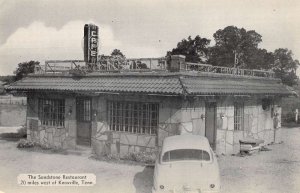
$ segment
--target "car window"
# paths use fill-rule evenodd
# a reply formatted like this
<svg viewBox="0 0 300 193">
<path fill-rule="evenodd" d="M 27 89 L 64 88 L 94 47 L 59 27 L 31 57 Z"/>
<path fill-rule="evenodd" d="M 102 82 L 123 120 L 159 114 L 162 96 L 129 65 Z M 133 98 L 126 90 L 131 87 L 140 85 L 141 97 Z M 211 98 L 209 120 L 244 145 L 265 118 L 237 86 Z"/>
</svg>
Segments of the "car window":
<svg viewBox="0 0 300 193">
<path fill-rule="evenodd" d="M 172 150 L 164 153 L 162 160 L 164 162 L 178 161 L 189 160 L 203 160 L 208 161 L 210 160 L 210 156 L 208 152 L 203 150 L 195 149 L 175 149 L 177 150 Z"/>
</svg>

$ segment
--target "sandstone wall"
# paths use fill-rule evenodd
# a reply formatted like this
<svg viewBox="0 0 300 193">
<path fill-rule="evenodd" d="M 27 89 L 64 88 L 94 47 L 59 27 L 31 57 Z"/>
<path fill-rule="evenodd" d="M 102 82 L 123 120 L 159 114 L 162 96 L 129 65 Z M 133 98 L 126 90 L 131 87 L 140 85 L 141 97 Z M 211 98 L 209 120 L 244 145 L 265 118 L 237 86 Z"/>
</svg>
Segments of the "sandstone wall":
<svg viewBox="0 0 300 193">
<path fill-rule="evenodd" d="M 108 124 L 107 109 L 107 100 L 114 100 L 124 101 L 124 98 L 116 96 L 108 97 L 102 96 L 93 98 L 93 107 L 97 112 L 96 118 L 93 122 L 92 127 L 92 147 L 95 153 L 99 156 L 106 154 L 119 154 L 123 156 L 131 152 L 140 151 L 157 151 L 161 145 L 164 138 L 171 135 L 179 134 L 179 127 L 181 116 L 178 112 L 179 106 L 179 99 L 172 97 L 166 99 L 166 97 L 151 97 L 145 98 L 132 95 L 126 97 L 126 101 L 145 102 L 154 102 L 159 104 L 159 122 L 157 135 L 140 134 L 136 134 L 123 132 L 111 131 Z"/>
<path fill-rule="evenodd" d="M 97 96 L 92 98 L 92 134 L 91 145 L 94 152 L 99 156 L 106 154 L 119 154 L 123 156 L 131 152 L 138 151 L 158 151 L 165 137 L 173 135 L 183 134 L 187 133 L 205 136 L 205 104 L 206 98 L 201 97 L 190 99 L 184 99 L 179 97 L 153 96 L 141 96 L 131 95 L 125 96 L 113 95 Z M 244 130 L 240 131 L 234 131 L 234 102 L 236 99 L 232 97 L 222 97 L 217 99 L 217 111 L 216 120 L 217 124 L 216 143 L 216 150 L 217 154 L 230 154 L 239 152 L 239 140 L 248 137 L 265 140 L 265 145 L 275 141 L 280 141 L 279 129 L 276 136 L 274 136 L 274 128 L 271 108 L 267 110 L 262 110 L 261 99 L 251 98 L 246 98 L 238 99 L 244 101 Z M 64 127 L 57 127 L 43 126 L 38 118 L 38 95 L 30 95 L 28 99 L 27 118 L 28 138 L 46 145 L 59 148 L 65 148 L 69 149 L 76 148 L 76 101 L 75 97 L 69 96 L 67 97 L 54 95 L 50 97 L 60 97 L 65 98 L 65 123 Z M 157 135 L 139 134 L 111 131 L 109 125 L 107 107 L 109 100 L 120 101 L 153 102 L 159 104 L 159 121 Z M 277 100 L 272 106 L 274 111 L 281 117 L 281 109 Z"/>
<path fill-rule="evenodd" d="M 27 139 L 34 141 L 49 147 L 68 149 L 72 149 L 76 147 L 76 102 L 74 98 L 66 98 L 65 103 L 65 125 L 62 127 L 46 126 L 41 124 L 41 122 L 38 117 L 38 95 L 31 95 L 28 97 L 27 114 Z M 56 95 L 51 97 L 57 97 Z"/>
<path fill-rule="evenodd" d="M 244 100 L 244 126 L 243 130 L 239 131 L 234 130 L 234 98 L 226 98 L 228 99 L 218 102 L 217 113 L 217 120 L 218 124 L 217 131 L 217 154 L 232 154 L 238 153 L 240 149 L 239 140 L 247 137 L 251 138 L 260 139 L 264 140 L 264 145 L 274 142 L 274 127 L 273 122 L 272 109 L 278 113 L 279 121 L 281 118 L 281 108 L 276 100 L 274 102 L 268 110 L 263 110 L 262 105 L 261 99 L 253 98 L 249 98 Z"/>
</svg>

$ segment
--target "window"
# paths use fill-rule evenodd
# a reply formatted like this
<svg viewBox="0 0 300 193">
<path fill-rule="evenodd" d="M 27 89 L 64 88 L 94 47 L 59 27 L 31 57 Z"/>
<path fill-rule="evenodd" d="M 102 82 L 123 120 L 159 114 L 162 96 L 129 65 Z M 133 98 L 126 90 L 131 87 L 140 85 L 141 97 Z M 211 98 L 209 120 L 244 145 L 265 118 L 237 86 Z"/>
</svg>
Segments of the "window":
<svg viewBox="0 0 300 193">
<path fill-rule="evenodd" d="M 114 131 L 118 131 L 134 133 L 146 134 L 155 135 L 157 131 L 158 125 L 158 117 L 159 105 L 154 103 L 150 103 L 128 102 L 120 102 L 110 101 L 108 104 L 109 121 L 110 129 Z"/>
<path fill-rule="evenodd" d="M 38 103 L 39 109 L 39 119 L 41 120 L 41 124 L 43 125 L 52 126 L 64 126 L 65 114 L 65 101 L 62 99 L 39 99 L 39 105 Z"/>
<path fill-rule="evenodd" d="M 240 103 L 235 103 L 234 106 L 234 130 L 243 130 L 244 118 L 244 105 Z"/>
<path fill-rule="evenodd" d="M 210 156 L 208 152 L 203 150 L 195 149 L 175 149 L 177 150 L 172 150 L 165 153 L 164 154 L 162 158 L 162 161 L 165 162 L 177 161 L 192 160 L 203 160 L 208 161 L 210 160 Z"/>
</svg>

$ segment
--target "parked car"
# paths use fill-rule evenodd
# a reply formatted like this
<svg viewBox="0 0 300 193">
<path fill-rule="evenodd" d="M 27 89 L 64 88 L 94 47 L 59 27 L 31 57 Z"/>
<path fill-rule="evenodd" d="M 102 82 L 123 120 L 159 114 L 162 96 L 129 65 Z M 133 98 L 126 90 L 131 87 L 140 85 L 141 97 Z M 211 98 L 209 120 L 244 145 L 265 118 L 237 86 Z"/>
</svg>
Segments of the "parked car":
<svg viewBox="0 0 300 193">
<path fill-rule="evenodd" d="M 165 138 L 160 154 L 155 164 L 154 177 L 154 183 L 152 189 L 152 193 L 203 193 L 216 193 L 220 191 L 220 176 L 218 163 L 216 157 L 209 144 L 208 139 L 202 136 L 186 134 L 184 135 L 178 135 Z"/>
</svg>

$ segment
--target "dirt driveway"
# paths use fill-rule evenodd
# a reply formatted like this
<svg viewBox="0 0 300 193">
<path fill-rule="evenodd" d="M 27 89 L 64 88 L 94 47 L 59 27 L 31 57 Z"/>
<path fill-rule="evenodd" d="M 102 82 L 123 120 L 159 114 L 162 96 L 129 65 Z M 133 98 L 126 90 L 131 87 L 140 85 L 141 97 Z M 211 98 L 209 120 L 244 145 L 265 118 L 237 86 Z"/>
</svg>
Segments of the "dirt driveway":
<svg viewBox="0 0 300 193">
<path fill-rule="evenodd" d="M 11 193 L 32 193 L 36 192 L 75 193 L 82 193 L 86 192 L 91 193 L 124 193 L 128 192 L 139 193 L 150 192 L 152 184 L 153 169 L 144 167 L 110 163 L 97 161 L 83 156 L 71 155 L 52 154 L 22 151 L 16 149 L 16 142 L 0 140 L 0 192 Z M 219 160 L 221 172 L 222 186 L 222 193 L 238 192 L 243 193 L 267 193 L 271 192 L 280 193 L 284 192 L 289 193 L 300 193 L 300 128 L 284 129 L 283 136 L 284 143 L 268 146 L 272 151 L 261 152 L 251 156 L 242 157 L 234 156 L 220 157 Z M 97 185 L 90 187 L 21 187 L 17 185 L 17 176 L 21 173 L 94 173 L 97 178 Z"/>
<path fill-rule="evenodd" d="M 86 193 L 110 193 L 149 192 L 151 189 L 153 172 L 153 168 L 147 168 L 140 166 L 136 166 L 103 162 L 88 158 L 84 156 L 73 155 L 51 154 L 44 153 L 23 151 L 16 148 L 16 142 L 0 140 L 0 193 L 51 193 Z M 95 173 L 97 182 L 95 186 L 89 187 L 22 187 L 17 185 L 17 176 L 22 173 Z"/>
<path fill-rule="evenodd" d="M 272 151 L 266 151 L 250 156 L 243 157 L 233 156 L 221 157 L 219 161 L 221 172 L 221 178 L 223 187 L 222 190 L 223 193 L 236 193 L 234 192 L 244 193 L 300 193 L 300 128 L 295 128 L 291 129 L 283 129 L 282 136 L 283 144 L 275 144 L 267 147 Z"/>
</svg>

